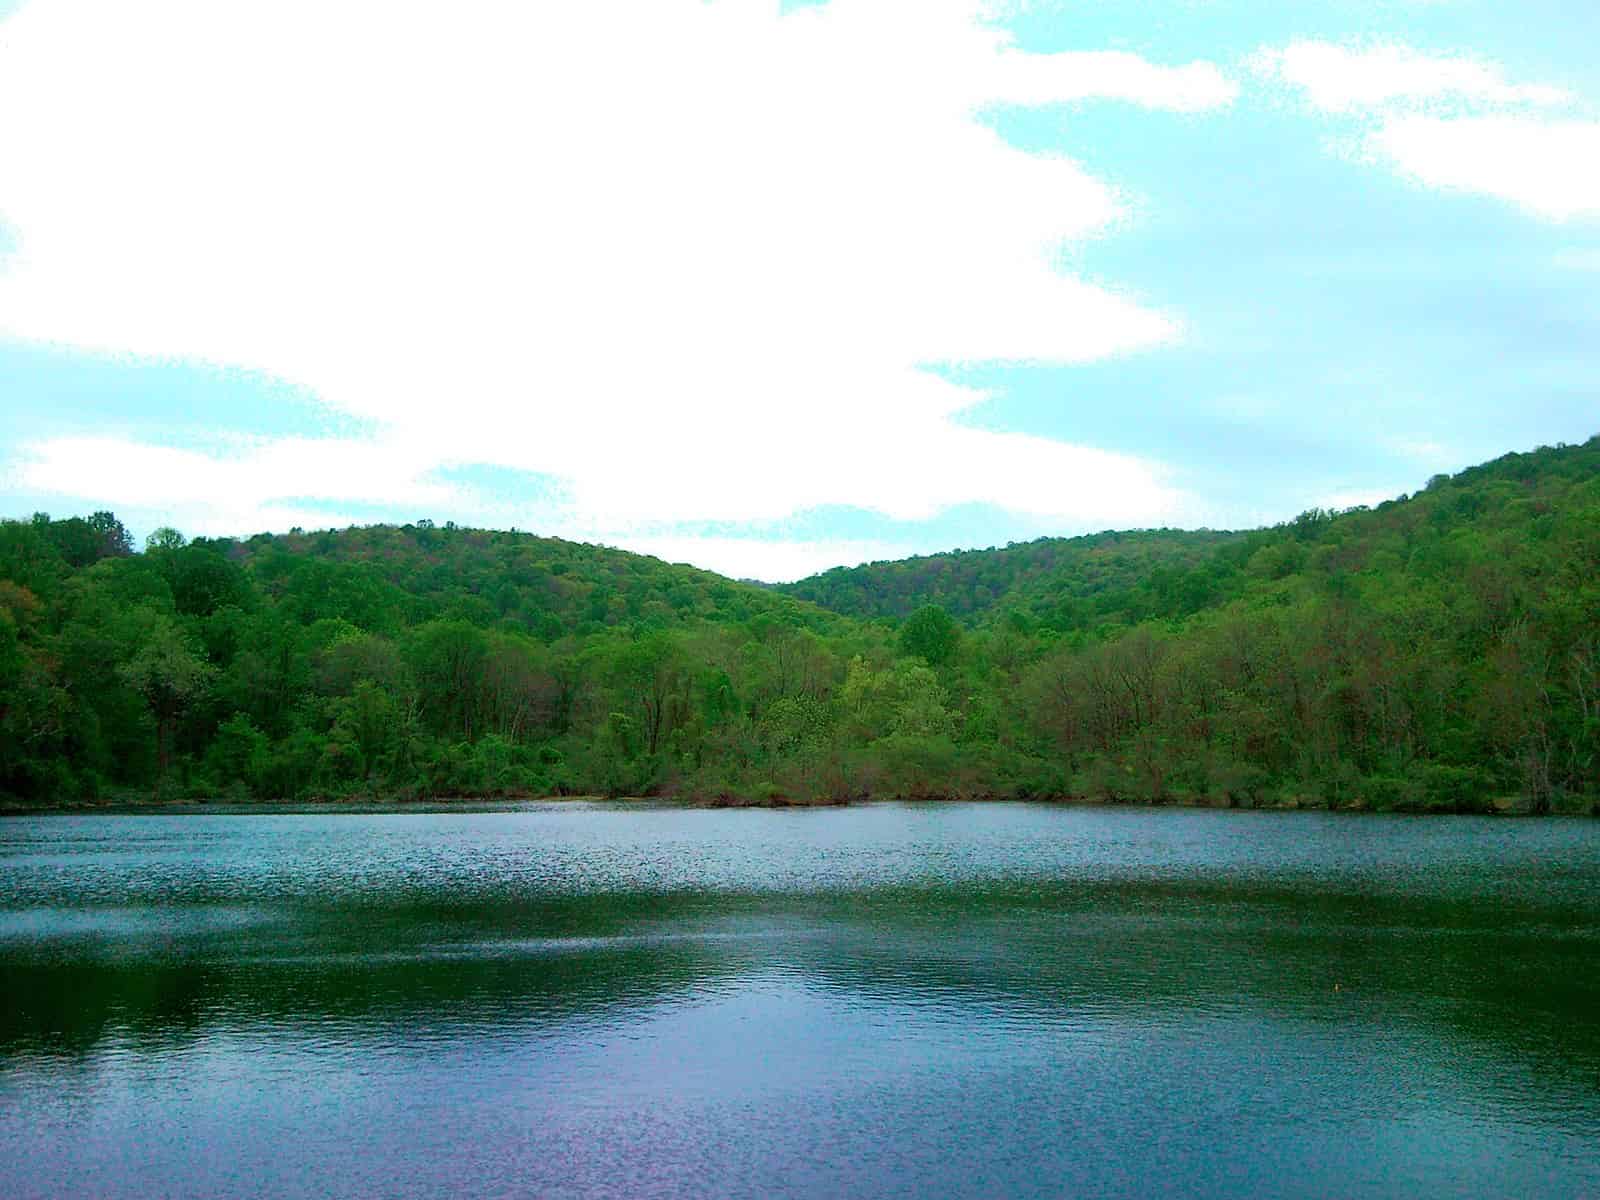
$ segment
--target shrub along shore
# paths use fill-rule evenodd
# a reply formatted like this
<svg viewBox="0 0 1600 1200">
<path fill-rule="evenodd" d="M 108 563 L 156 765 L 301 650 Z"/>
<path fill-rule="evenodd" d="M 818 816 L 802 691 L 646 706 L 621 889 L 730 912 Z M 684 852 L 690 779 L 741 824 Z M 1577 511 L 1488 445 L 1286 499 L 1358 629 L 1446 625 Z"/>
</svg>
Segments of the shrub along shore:
<svg viewBox="0 0 1600 1200">
<path fill-rule="evenodd" d="M 1503 796 L 1453 809 L 1431 806 L 1378 809 L 1360 798 L 1330 807 L 1323 796 L 1287 797 L 1259 803 L 1227 797 L 1166 797 L 1156 802 L 1084 796 L 1017 797 L 913 797 L 853 799 L 823 796 L 803 798 L 724 794 L 708 796 L 492 795 L 457 795 L 426 798 L 345 794 L 336 797 L 310 796 L 300 800 L 207 797 L 163 800 L 143 793 L 37 804 L 10 798 L 0 801 L 0 815 L 223 813 L 361 813 L 525 810 L 570 805 L 614 807 L 767 810 L 859 807 L 863 805 L 904 802 L 935 805 L 947 803 L 1050 804 L 1065 807 L 1169 808 L 1272 812 L 1330 811 L 1353 814 L 1386 812 L 1407 815 L 1476 815 L 1500 817 L 1565 816 L 1600 816 L 1600 801 L 1581 799 L 1537 814 L 1524 796 Z"/>
</svg>

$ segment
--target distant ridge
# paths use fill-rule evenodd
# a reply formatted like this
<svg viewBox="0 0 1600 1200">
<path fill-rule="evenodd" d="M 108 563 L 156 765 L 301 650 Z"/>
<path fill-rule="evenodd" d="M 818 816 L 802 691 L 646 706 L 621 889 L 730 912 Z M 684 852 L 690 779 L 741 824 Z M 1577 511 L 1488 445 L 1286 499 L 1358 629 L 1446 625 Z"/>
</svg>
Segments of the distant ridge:
<svg viewBox="0 0 1600 1200">
<path fill-rule="evenodd" d="M 1110 531 L 1070 538 L 1048 537 L 986 550 L 960 550 L 832 569 L 776 589 L 834 611 L 858 618 L 903 618 L 925 604 L 938 604 L 962 621 L 980 620 L 1002 606 L 1036 608 L 1042 598 L 1087 598 L 1133 586 L 1156 571 L 1189 568 L 1205 560 L 1218 547 L 1241 539 L 1243 533 L 1160 529 L 1137 531 Z"/>
</svg>

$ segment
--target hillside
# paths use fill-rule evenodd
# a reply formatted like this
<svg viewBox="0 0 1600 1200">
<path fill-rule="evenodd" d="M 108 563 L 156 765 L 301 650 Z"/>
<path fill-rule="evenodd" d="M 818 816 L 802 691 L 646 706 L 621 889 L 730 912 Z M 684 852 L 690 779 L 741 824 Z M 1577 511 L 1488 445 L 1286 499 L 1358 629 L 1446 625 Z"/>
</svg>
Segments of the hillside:
<svg viewBox="0 0 1600 1200">
<path fill-rule="evenodd" d="M 1094 611 L 1097 602 L 1144 586 L 1159 594 L 1168 577 L 1206 561 L 1217 547 L 1236 541 L 1243 535 L 1227 532 L 1162 530 L 1102 533 L 1074 538 L 1047 538 L 985 550 L 958 551 L 829 570 L 777 589 L 847 616 L 870 619 L 884 617 L 902 619 L 926 604 L 938 605 L 962 622 L 976 623 L 992 616 L 999 609 L 1019 609 L 1046 623 L 1067 625 L 1078 615 Z"/>
<path fill-rule="evenodd" d="M 1066 796 L 1247 805 L 1296 803 L 1453 811 L 1501 806 L 1581 812 L 1600 801 L 1600 438 L 1504 457 L 1370 510 L 1307 513 L 1282 526 L 1240 534 L 1158 532 L 1055 541 L 828 573 L 809 592 L 851 611 L 835 615 L 790 595 L 624 552 L 519 534 L 414 525 L 188 542 L 165 530 L 137 555 L 114 516 L 0 522 L 0 797 L 32 804 L 128 795 L 261 797 L 424 796 L 598 792 L 764 801 L 903 796 Z"/>
<path fill-rule="evenodd" d="M 831 623 L 829 618 L 757 585 L 736 582 L 710 572 L 621 550 L 522 533 L 467 529 L 421 522 L 415 525 L 354 527 L 346 530 L 256 536 L 242 542 L 199 543 L 244 568 L 273 600 L 303 621 L 340 616 L 369 629 L 391 629 L 435 618 L 461 619 L 480 626 L 500 626 L 530 633 L 547 642 L 566 635 L 586 636 L 604 628 L 632 624 L 667 626 L 699 621 L 745 621 L 764 614 L 807 625 Z"/>
</svg>

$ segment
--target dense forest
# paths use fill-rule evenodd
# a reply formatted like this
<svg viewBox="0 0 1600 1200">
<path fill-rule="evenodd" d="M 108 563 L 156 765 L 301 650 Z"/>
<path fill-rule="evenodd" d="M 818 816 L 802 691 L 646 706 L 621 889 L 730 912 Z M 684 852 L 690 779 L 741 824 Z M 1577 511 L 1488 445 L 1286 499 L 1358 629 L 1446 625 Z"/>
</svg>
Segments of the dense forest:
<svg viewBox="0 0 1600 1200">
<path fill-rule="evenodd" d="M 908 618 L 918 608 L 933 603 L 965 623 L 983 620 L 1000 608 L 1024 611 L 1038 624 L 1059 628 L 1078 623 L 1099 611 L 1127 613 L 1131 593 L 1138 590 L 1151 615 L 1167 615 L 1187 604 L 1193 612 L 1213 598 L 1204 591 L 1177 597 L 1173 589 L 1182 577 L 1190 587 L 1207 576 L 1190 574 L 1219 546 L 1246 537 L 1243 533 L 1165 530 L 1109 532 L 1068 539 L 1044 538 L 999 549 L 959 551 L 830 570 L 777 589 L 848 616 Z"/>
<path fill-rule="evenodd" d="M 1041 542 L 829 572 L 786 588 L 766 588 L 629 553 L 515 533 L 418 524 L 195 541 L 163 528 L 138 553 L 115 515 L 0 522 L 0 799 L 14 806 L 152 797 L 291 799 L 569 794 L 662 795 L 713 802 L 815 802 L 880 797 L 1074 797 L 1247 806 L 1289 804 L 1422 810 L 1594 811 L 1600 804 L 1600 437 L 1583 444 L 1509 455 L 1371 509 L 1308 512 L 1278 527 L 1243 533 L 1154 531 Z"/>
</svg>

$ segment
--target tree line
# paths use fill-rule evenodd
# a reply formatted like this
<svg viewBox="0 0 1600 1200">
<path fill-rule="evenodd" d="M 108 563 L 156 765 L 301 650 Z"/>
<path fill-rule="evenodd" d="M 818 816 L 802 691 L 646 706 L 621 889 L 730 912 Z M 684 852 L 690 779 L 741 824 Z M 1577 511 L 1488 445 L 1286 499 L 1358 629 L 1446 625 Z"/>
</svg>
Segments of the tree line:
<svg viewBox="0 0 1600 1200">
<path fill-rule="evenodd" d="M 10 803 L 45 804 L 123 797 L 255 798 L 509 796 L 554 794 L 673 795 L 715 802 L 843 801 L 871 797 L 1082 797 L 1252 806 L 1285 803 L 1465 812 L 1509 803 L 1536 811 L 1589 811 L 1600 795 L 1600 439 L 1497 460 L 1373 509 L 1308 513 L 1281 526 L 1237 535 L 1130 535 L 1084 541 L 1040 564 L 1004 550 L 960 555 L 968 579 L 1000 582 L 1031 561 L 1009 590 L 951 609 L 906 584 L 923 569 L 889 572 L 903 616 L 832 612 L 792 595 L 602 547 L 428 523 L 191 542 L 172 529 L 156 532 L 138 554 L 115 515 L 0 522 L 0 792 Z M 848 577 L 852 596 L 874 578 L 867 567 Z"/>
</svg>

